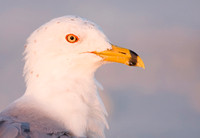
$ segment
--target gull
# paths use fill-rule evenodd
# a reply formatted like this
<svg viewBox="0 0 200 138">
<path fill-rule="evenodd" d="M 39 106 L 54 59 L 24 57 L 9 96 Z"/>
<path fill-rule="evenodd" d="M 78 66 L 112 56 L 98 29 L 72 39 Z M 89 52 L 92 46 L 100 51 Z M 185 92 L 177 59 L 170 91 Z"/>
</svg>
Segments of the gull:
<svg viewBox="0 0 200 138">
<path fill-rule="evenodd" d="M 77 16 L 65 16 L 54 19 L 43 25 L 33 32 L 27 40 L 25 47 L 24 56 L 25 61 L 24 72 L 26 87 L 24 95 L 6 107 L 0 114 L 0 138 L 22 138 L 20 137 L 28 138 L 49 138 L 54 137 L 79 138 L 101 138 L 105 137 L 104 133 L 104 129 L 109 127 L 106 120 L 107 112 L 101 99 L 98 92 L 98 83 L 94 77 L 94 73 L 103 63 L 116 62 L 131 66 L 145 67 L 143 62 L 139 56 L 133 51 L 113 45 L 95 23 L 92 22 Z"/>
</svg>

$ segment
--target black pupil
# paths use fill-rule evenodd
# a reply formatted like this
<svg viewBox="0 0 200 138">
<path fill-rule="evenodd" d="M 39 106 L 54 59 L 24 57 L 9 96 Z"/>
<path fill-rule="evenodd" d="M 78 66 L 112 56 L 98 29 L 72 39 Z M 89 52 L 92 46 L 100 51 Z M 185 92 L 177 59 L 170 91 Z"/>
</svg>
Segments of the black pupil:
<svg viewBox="0 0 200 138">
<path fill-rule="evenodd" d="M 75 39 L 74 36 L 70 36 L 70 40 L 74 40 Z"/>
</svg>

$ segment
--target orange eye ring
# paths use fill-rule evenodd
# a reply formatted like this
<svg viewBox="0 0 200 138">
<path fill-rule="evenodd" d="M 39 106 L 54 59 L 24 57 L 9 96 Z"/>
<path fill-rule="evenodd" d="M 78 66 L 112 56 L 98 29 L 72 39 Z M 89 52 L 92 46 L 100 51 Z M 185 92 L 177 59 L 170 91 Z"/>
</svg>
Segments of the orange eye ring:
<svg viewBox="0 0 200 138">
<path fill-rule="evenodd" d="M 76 35 L 72 34 L 67 34 L 69 35 L 66 35 L 65 39 L 70 43 L 74 43 L 78 41 L 79 39 Z"/>
</svg>

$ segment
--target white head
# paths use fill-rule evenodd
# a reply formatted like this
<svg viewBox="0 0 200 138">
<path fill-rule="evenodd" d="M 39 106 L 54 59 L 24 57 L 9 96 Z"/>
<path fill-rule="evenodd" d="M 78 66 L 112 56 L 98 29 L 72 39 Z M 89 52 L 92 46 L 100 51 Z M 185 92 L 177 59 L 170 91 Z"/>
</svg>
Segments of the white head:
<svg viewBox="0 0 200 138">
<path fill-rule="evenodd" d="M 51 108 L 47 112 L 54 112 L 55 116 L 54 117 L 60 118 L 60 121 L 77 136 L 83 136 L 88 135 L 95 136 L 103 136 L 103 131 L 106 121 L 104 116 L 106 112 L 102 103 L 98 95 L 94 80 L 94 71 L 105 61 L 117 62 L 132 66 L 139 66 L 144 68 L 144 64 L 137 54 L 127 49 L 117 47 L 111 44 L 106 37 L 95 24 L 85 19 L 79 17 L 69 16 L 65 16 L 53 20 L 42 26 L 31 35 L 27 41 L 25 52 L 25 63 L 24 72 L 26 79 L 27 86 L 26 95 L 30 95 L 38 100 L 42 107 L 51 106 Z M 86 134 L 90 132 L 92 134 Z"/>
<path fill-rule="evenodd" d="M 25 57 L 26 61 L 25 68 L 26 80 L 32 79 L 31 75 L 37 72 L 36 76 L 44 74 L 51 70 L 54 72 L 56 67 L 57 66 L 67 64 L 67 66 L 72 66 L 73 69 L 82 71 L 84 69 L 88 70 L 89 69 L 94 69 L 90 66 L 96 67 L 91 73 L 95 71 L 95 70 L 101 63 L 102 58 L 90 53 L 94 51 L 103 51 L 109 49 L 111 49 L 111 45 L 106 37 L 99 29 L 95 24 L 85 19 L 77 17 L 69 16 L 61 17 L 53 20 L 42 26 L 38 29 L 31 35 L 27 41 L 25 52 L 26 56 Z M 77 41 L 72 43 L 68 42 L 66 37 L 71 34 L 72 34 L 76 37 Z M 65 67 L 65 73 L 67 70 Z M 70 36 L 67 38 L 70 39 Z"/>
</svg>

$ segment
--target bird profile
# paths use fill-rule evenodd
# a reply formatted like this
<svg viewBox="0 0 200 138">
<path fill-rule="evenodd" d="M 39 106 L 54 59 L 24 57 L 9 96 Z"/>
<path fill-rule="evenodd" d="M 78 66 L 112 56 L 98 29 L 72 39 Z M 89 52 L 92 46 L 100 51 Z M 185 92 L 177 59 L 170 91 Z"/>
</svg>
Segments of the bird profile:
<svg viewBox="0 0 200 138">
<path fill-rule="evenodd" d="M 27 40 L 26 47 L 24 53 L 25 64 L 24 69 L 24 73 L 26 85 L 26 90 L 24 95 L 6 107 L 0 114 L 0 137 L 10 138 L 19 137 L 31 137 L 35 138 L 40 137 L 62 137 L 101 138 L 105 137 L 104 133 L 104 129 L 109 127 L 106 119 L 107 113 L 103 103 L 98 93 L 97 88 L 96 81 L 94 77 L 95 72 L 103 63 L 114 62 L 122 63 L 129 66 L 136 66 L 144 68 L 144 64 L 140 57 L 133 51 L 113 45 L 99 28 L 97 25 L 85 19 L 74 16 L 65 16 L 54 19 L 43 25 L 33 32 Z"/>
</svg>

